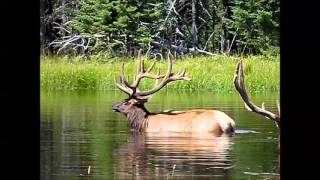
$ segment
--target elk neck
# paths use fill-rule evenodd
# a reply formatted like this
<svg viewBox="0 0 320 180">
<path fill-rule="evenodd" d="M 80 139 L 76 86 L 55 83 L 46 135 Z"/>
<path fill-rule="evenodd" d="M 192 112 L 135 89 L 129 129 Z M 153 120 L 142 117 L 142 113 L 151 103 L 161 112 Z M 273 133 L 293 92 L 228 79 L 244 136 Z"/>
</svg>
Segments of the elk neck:
<svg viewBox="0 0 320 180">
<path fill-rule="evenodd" d="M 146 108 L 145 109 L 144 105 L 140 105 L 140 106 L 133 109 L 128 114 L 127 112 L 127 117 L 129 121 L 131 128 L 135 129 L 133 130 L 136 131 L 140 132 L 144 131 L 147 125 L 148 121 L 148 115 L 150 114 Z"/>
</svg>

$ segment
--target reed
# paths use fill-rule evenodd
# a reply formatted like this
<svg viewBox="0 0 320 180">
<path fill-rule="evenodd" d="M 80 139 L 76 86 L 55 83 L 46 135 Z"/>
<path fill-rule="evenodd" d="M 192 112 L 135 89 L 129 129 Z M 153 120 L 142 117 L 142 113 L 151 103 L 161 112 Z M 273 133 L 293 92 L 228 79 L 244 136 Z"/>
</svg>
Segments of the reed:
<svg viewBox="0 0 320 180">
<path fill-rule="evenodd" d="M 114 82 L 118 77 L 120 70 L 121 64 L 125 62 L 125 73 L 131 81 L 135 72 L 137 63 L 137 59 L 129 58 L 107 59 L 103 61 L 99 58 L 95 58 L 85 61 L 80 58 L 56 57 L 41 56 L 40 68 L 41 88 L 48 90 L 54 90 L 61 89 L 66 90 L 85 89 L 108 90 L 116 89 Z M 188 90 L 207 90 L 217 92 L 234 92 L 234 87 L 232 82 L 237 61 L 240 59 L 239 57 L 233 57 L 222 55 L 210 57 L 188 57 L 181 59 L 175 60 L 172 71 L 177 72 L 183 68 L 187 68 L 187 76 L 193 79 L 190 81 L 178 81 L 168 85 L 166 88 L 171 89 Z M 246 79 L 246 87 L 252 92 L 262 92 L 279 91 L 280 85 L 280 62 L 278 57 L 272 59 L 261 56 L 248 56 L 250 57 L 241 58 L 244 62 L 244 66 Z M 168 63 L 164 60 L 156 63 L 154 73 L 158 67 L 164 74 Z M 144 80 L 141 85 L 141 89 L 150 88 L 155 83 L 151 80 Z M 145 63 L 147 66 L 151 64 L 153 60 L 146 60 Z"/>
</svg>

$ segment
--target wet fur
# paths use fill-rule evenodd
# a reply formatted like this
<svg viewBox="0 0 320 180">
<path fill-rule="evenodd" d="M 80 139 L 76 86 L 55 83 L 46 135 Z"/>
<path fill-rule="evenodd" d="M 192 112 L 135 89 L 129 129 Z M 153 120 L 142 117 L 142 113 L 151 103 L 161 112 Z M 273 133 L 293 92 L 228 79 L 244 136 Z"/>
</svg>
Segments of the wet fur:
<svg viewBox="0 0 320 180">
<path fill-rule="evenodd" d="M 147 126 L 147 122 L 148 122 L 147 118 L 149 113 L 148 112 L 144 107 L 139 107 L 141 108 L 135 108 L 137 109 L 133 110 L 127 114 L 127 117 L 129 121 L 130 125 L 130 127 L 136 131 L 141 132 L 143 132 Z"/>
<path fill-rule="evenodd" d="M 127 117 L 131 128 L 136 132 L 188 132 L 199 133 L 210 132 L 216 134 L 218 134 L 234 132 L 235 123 L 230 117 L 221 111 L 201 109 L 196 109 L 184 111 L 170 111 L 158 113 L 150 113 L 144 106 L 144 104 L 139 101 L 131 99 L 132 100 L 125 100 L 112 106 L 114 110 L 123 114 Z"/>
</svg>

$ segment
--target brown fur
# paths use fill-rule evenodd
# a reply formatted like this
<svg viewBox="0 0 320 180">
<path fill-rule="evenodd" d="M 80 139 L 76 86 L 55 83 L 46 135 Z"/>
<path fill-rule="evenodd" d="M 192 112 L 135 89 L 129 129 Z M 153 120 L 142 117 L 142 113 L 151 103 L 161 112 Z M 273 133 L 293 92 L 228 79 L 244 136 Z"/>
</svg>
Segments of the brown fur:
<svg viewBox="0 0 320 180">
<path fill-rule="evenodd" d="M 127 118 L 128 118 L 131 128 L 135 130 L 140 132 L 144 131 L 147 126 L 147 121 L 148 119 L 147 114 L 144 110 L 140 109 L 137 108 L 136 110 L 131 112 L 127 114 Z"/>
<path fill-rule="evenodd" d="M 212 110 L 196 109 L 185 111 L 173 111 L 169 113 L 152 114 L 148 116 L 148 125 L 145 130 L 147 132 L 160 132 L 164 131 L 171 132 L 184 132 L 201 133 L 208 132 L 216 134 L 221 134 L 224 132 L 233 132 L 234 128 L 234 124 L 233 120 L 223 113 L 219 111 Z M 222 121 L 228 121 L 225 125 L 221 125 Z"/>
<path fill-rule="evenodd" d="M 219 134 L 233 132 L 234 130 L 235 124 L 233 120 L 223 112 L 214 110 L 196 109 L 185 111 L 173 111 L 158 113 L 149 113 L 146 109 L 143 104 L 136 100 L 132 99 L 130 100 L 126 100 L 115 105 L 113 107 L 114 110 L 122 113 L 128 118 L 131 128 L 136 131 L 143 132 L 180 132 L 203 133 L 211 133 L 219 135 Z"/>
</svg>

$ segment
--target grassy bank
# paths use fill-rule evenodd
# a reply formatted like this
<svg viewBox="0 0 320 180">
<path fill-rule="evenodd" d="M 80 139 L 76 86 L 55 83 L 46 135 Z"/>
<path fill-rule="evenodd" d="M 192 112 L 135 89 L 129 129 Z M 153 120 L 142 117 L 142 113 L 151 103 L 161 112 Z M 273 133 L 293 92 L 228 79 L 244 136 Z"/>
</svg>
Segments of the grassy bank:
<svg viewBox="0 0 320 180">
<path fill-rule="evenodd" d="M 42 55 L 40 64 L 41 80 L 41 88 L 49 90 L 60 89 L 70 90 L 79 89 L 86 89 L 107 90 L 116 89 L 114 83 L 119 74 L 122 62 L 125 62 L 125 74 L 130 77 L 129 80 L 132 80 L 133 74 L 135 73 L 137 60 L 131 59 L 120 59 L 112 61 L 104 62 L 92 60 L 84 62 L 84 61 L 76 58 L 72 59 L 64 58 L 50 58 Z M 174 62 L 173 71 L 176 72 L 183 68 L 187 68 L 187 76 L 193 79 L 190 81 L 178 81 L 171 84 L 166 88 L 175 89 L 198 90 L 209 90 L 217 92 L 231 92 L 235 90 L 232 82 L 235 69 L 236 63 L 239 58 L 223 56 L 215 56 L 213 57 L 207 57 L 187 58 Z M 251 92 L 255 92 L 278 91 L 280 87 L 280 61 L 276 58 L 271 60 L 256 56 L 243 58 L 246 78 L 246 87 Z M 167 61 L 157 62 L 154 71 L 159 67 L 163 74 L 166 69 Z M 142 85 L 142 89 L 152 87 L 154 82 L 148 79 L 143 81 Z M 150 65 L 152 60 L 145 62 L 146 65 Z"/>
</svg>

